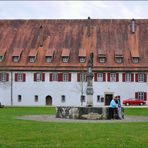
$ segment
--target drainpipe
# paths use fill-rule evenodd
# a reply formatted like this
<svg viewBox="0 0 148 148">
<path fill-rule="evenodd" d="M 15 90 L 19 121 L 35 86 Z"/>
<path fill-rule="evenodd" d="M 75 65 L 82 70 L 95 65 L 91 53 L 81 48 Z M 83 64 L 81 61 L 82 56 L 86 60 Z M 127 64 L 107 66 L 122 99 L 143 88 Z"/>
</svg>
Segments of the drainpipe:
<svg viewBox="0 0 148 148">
<path fill-rule="evenodd" d="M 13 74 L 11 70 L 11 106 L 13 106 Z"/>
</svg>

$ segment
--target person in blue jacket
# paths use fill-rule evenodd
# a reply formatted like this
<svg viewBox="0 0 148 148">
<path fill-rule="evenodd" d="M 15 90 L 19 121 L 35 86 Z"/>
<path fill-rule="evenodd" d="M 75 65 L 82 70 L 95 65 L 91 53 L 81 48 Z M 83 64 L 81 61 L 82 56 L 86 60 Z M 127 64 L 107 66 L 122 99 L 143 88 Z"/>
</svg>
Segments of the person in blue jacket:
<svg viewBox="0 0 148 148">
<path fill-rule="evenodd" d="M 114 113 L 116 112 L 117 108 L 117 102 L 116 104 L 117 97 L 114 97 L 111 101 L 109 107 L 109 119 L 114 119 Z"/>
</svg>

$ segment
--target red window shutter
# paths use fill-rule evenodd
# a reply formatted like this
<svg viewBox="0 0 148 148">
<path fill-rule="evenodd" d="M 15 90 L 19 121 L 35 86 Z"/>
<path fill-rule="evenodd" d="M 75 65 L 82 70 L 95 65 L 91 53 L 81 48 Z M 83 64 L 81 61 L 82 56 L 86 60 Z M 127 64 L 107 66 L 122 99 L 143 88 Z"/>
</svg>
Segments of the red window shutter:
<svg viewBox="0 0 148 148">
<path fill-rule="evenodd" d="M 58 81 L 63 81 L 63 74 L 62 73 L 58 73 Z"/>
<path fill-rule="evenodd" d="M 144 101 L 147 101 L 147 92 L 144 92 Z"/>
<path fill-rule="evenodd" d="M 77 73 L 77 81 L 80 82 L 80 73 Z"/>
<path fill-rule="evenodd" d="M 138 99 L 138 92 L 135 92 L 135 98 Z"/>
<path fill-rule="evenodd" d="M 135 74 L 131 73 L 131 82 L 135 81 L 134 80 L 134 75 Z"/>
<path fill-rule="evenodd" d="M 15 73 L 15 81 L 18 81 L 18 75 L 19 74 Z"/>
<path fill-rule="evenodd" d="M 1 82 L 1 77 L 2 73 L 0 73 L 0 80 Z"/>
<path fill-rule="evenodd" d="M 147 74 L 144 74 L 144 82 L 147 82 Z"/>
<path fill-rule="evenodd" d="M 9 81 L 9 73 L 6 73 L 6 81 Z"/>
<path fill-rule="evenodd" d="M 135 82 L 138 82 L 138 74 L 139 73 L 135 74 Z"/>
<path fill-rule="evenodd" d="M 71 81 L 71 73 L 69 73 L 68 81 Z"/>
<path fill-rule="evenodd" d="M 122 81 L 125 82 L 125 73 L 122 73 Z"/>
<path fill-rule="evenodd" d="M 34 81 L 37 81 L 37 73 L 34 73 Z"/>
<path fill-rule="evenodd" d="M 119 73 L 116 73 L 116 82 L 120 81 L 119 80 Z"/>
<path fill-rule="evenodd" d="M 27 74 L 23 73 L 23 82 L 27 81 L 26 80 L 26 75 Z"/>
<path fill-rule="evenodd" d="M 45 81 L 45 73 L 42 73 L 42 81 Z"/>
<path fill-rule="evenodd" d="M 108 73 L 107 77 L 108 75 L 108 80 L 110 83 L 110 73 Z"/>
<path fill-rule="evenodd" d="M 103 81 L 106 81 L 106 73 L 103 73 Z"/>
<path fill-rule="evenodd" d="M 53 74 L 51 72 L 50 74 L 50 81 L 53 81 L 52 77 L 53 79 Z"/>
<path fill-rule="evenodd" d="M 94 73 L 94 81 L 97 81 L 97 73 Z"/>
</svg>

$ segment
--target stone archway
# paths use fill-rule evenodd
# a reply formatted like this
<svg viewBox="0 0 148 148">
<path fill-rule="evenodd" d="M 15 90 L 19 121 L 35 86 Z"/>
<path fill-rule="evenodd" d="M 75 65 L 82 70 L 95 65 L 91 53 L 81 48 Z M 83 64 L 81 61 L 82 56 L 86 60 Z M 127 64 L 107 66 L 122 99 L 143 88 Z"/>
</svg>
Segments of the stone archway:
<svg viewBox="0 0 148 148">
<path fill-rule="evenodd" d="M 52 97 L 50 96 L 46 96 L 45 102 L 46 100 L 46 105 L 52 105 Z"/>
</svg>

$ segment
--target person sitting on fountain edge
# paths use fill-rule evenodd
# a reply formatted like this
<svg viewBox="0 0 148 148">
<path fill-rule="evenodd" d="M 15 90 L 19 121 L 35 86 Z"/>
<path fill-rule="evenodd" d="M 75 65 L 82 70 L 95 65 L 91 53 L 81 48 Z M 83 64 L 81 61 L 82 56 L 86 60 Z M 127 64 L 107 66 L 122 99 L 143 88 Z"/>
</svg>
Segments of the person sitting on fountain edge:
<svg viewBox="0 0 148 148">
<path fill-rule="evenodd" d="M 117 108 L 117 103 L 116 102 L 117 98 L 115 96 L 111 101 L 109 107 L 109 119 L 114 119 L 114 116 L 116 112 Z"/>
</svg>

